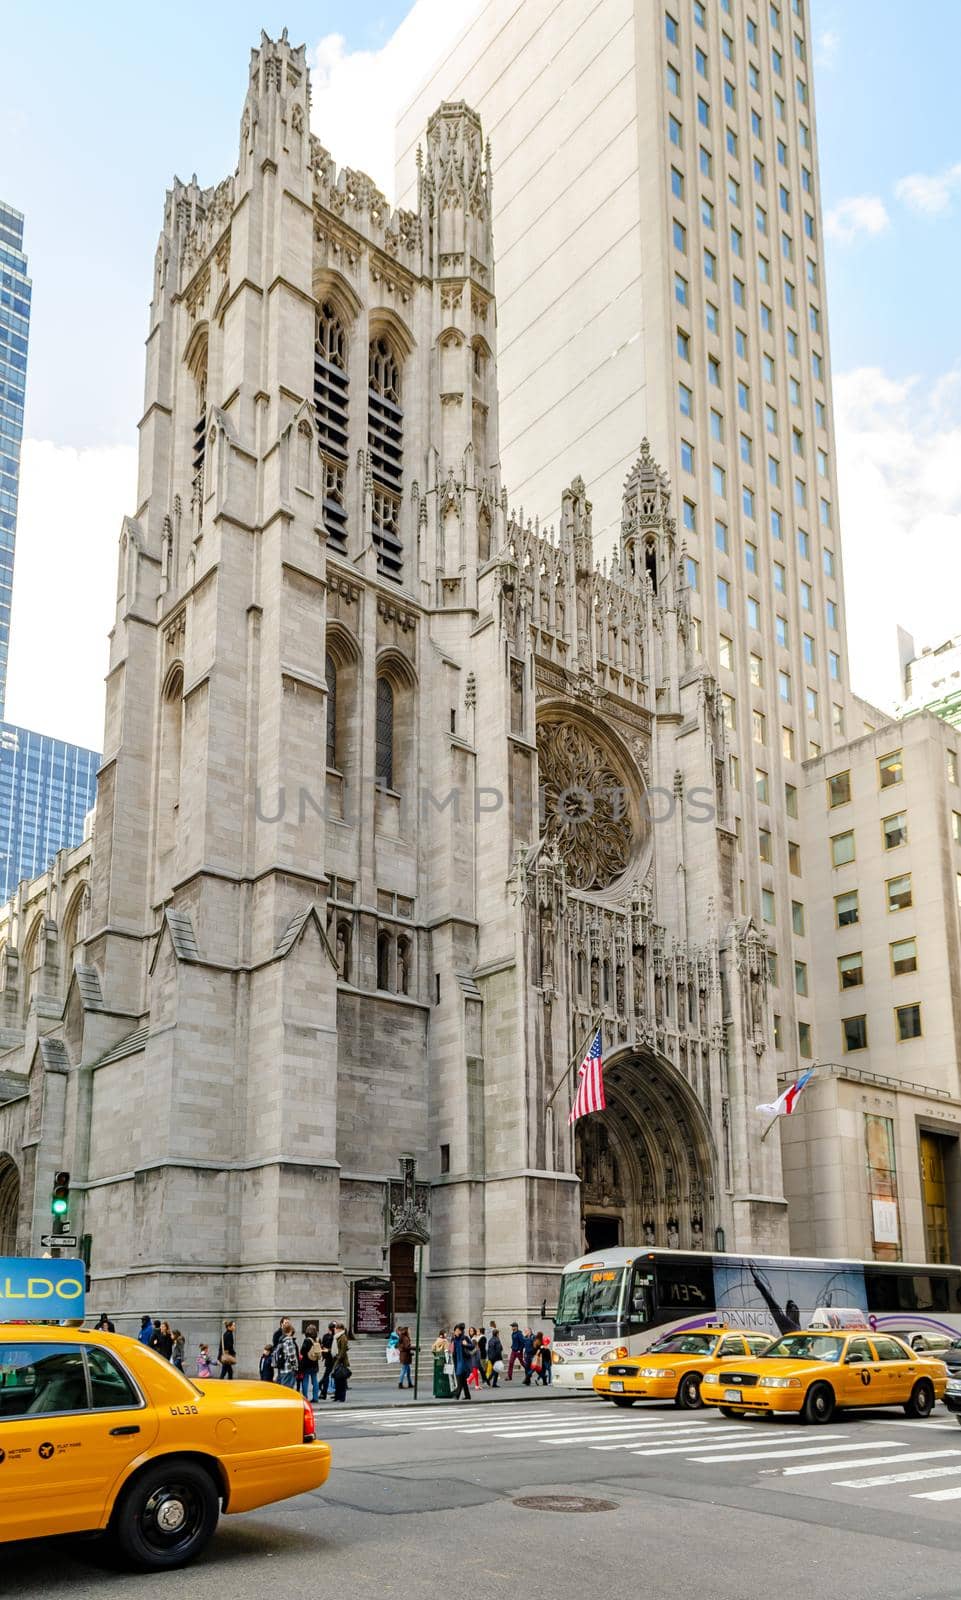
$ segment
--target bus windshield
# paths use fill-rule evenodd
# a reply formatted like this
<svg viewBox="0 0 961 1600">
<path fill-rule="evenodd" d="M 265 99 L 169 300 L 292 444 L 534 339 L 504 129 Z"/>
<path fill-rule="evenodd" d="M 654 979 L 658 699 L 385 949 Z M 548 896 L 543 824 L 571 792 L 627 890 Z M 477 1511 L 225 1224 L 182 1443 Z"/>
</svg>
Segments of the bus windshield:
<svg viewBox="0 0 961 1600">
<path fill-rule="evenodd" d="M 575 1271 L 562 1276 L 554 1325 L 593 1324 L 608 1325 L 618 1321 L 623 1290 L 630 1268 L 618 1267 Z"/>
</svg>

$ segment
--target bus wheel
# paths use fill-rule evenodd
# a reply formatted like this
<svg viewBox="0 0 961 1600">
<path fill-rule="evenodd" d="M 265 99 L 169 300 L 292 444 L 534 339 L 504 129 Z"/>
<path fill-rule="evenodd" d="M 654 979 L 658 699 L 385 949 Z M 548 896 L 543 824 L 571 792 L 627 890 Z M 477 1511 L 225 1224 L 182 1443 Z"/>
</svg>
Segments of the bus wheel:
<svg viewBox="0 0 961 1600">
<path fill-rule="evenodd" d="M 700 1392 L 700 1376 L 695 1373 L 689 1373 L 682 1379 L 677 1391 L 676 1400 L 677 1405 L 684 1409 L 697 1409 L 703 1407 Z"/>
<path fill-rule="evenodd" d="M 809 1424 L 826 1424 L 830 1422 L 836 1410 L 835 1394 L 829 1384 L 820 1382 L 812 1385 L 806 1394 L 801 1414 L 802 1421 Z"/>
<path fill-rule="evenodd" d="M 635 1403 L 635 1399 L 622 1396 L 613 1397 L 613 1404 L 618 1407 L 632 1407 Z"/>
<path fill-rule="evenodd" d="M 738 1418 L 746 1418 L 746 1413 L 728 1406 L 721 1406 L 718 1408 L 721 1414 L 726 1417 L 731 1419 Z"/>
<path fill-rule="evenodd" d="M 909 1400 L 904 1406 L 904 1410 L 907 1415 L 914 1418 L 926 1418 L 932 1413 L 935 1397 L 932 1385 L 928 1380 L 922 1380 L 915 1384 Z"/>
</svg>

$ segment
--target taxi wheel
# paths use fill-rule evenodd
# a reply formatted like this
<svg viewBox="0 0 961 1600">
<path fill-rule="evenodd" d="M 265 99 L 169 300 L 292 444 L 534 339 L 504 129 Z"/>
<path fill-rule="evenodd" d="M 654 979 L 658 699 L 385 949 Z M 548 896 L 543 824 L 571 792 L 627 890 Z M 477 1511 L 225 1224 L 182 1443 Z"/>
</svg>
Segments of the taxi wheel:
<svg viewBox="0 0 961 1600">
<path fill-rule="evenodd" d="M 111 1524 L 113 1539 L 120 1552 L 129 1562 L 143 1570 L 163 1570 L 179 1566 L 193 1559 L 208 1542 L 216 1527 L 219 1514 L 219 1495 L 209 1473 L 198 1463 L 181 1458 L 171 1457 L 145 1470 L 126 1490 L 117 1504 Z"/>
<path fill-rule="evenodd" d="M 828 1424 L 834 1415 L 836 1407 L 835 1394 L 828 1383 L 815 1383 L 807 1392 L 801 1413 L 802 1421 L 809 1424 Z"/>
<path fill-rule="evenodd" d="M 681 1381 L 678 1388 L 676 1398 L 676 1404 L 683 1409 L 695 1409 L 704 1407 L 700 1392 L 700 1376 L 694 1373 L 685 1376 Z"/>
<path fill-rule="evenodd" d="M 922 1380 L 915 1384 L 909 1400 L 904 1406 L 904 1410 L 907 1415 L 914 1418 L 926 1418 L 931 1414 L 935 1401 L 934 1388 L 928 1380 Z"/>
<path fill-rule="evenodd" d="M 621 1408 L 628 1407 L 632 1407 L 635 1403 L 635 1399 L 621 1396 L 612 1397 L 614 1405 Z"/>
</svg>

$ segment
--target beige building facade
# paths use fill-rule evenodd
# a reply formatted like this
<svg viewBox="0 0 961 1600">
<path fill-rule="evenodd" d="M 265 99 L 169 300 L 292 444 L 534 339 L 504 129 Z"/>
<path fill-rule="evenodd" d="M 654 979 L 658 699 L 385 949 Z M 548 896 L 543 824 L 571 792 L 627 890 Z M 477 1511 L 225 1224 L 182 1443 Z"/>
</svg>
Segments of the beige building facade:
<svg viewBox="0 0 961 1600">
<path fill-rule="evenodd" d="M 801 807 L 805 899 L 796 901 L 793 981 L 799 994 L 803 1055 L 818 1064 L 816 1078 L 804 1093 L 804 1114 L 786 1119 L 782 1132 L 793 1251 L 821 1255 L 842 1253 L 919 1261 L 957 1261 L 961 1255 L 961 1104 L 958 1065 L 961 1054 L 961 799 L 958 731 L 928 712 L 883 727 L 806 765 Z"/>
<path fill-rule="evenodd" d="M 277 1316 L 346 1313 L 355 1280 L 386 1275 L 399 1313 L 412 1310 L 414 1249 L 427 1239 L 425 1308 L 431 1317 L 532 1312 L 555 1294 L 559 1268 L 585 1245 L 621 1241 L 778 1251 L 788 1243 L 779 1147 L 760 1142 L 754 1105 L 777 1088 L 766 937 L 739 905 L 723 693 L 697 642 L 688 570 L 667 479 L 639 432 L 621 490 L 616 558 L 597 565 L 589 494 L 572 453 L 553 530 L 511 515 L 500 475 L 491 163 L 475 112 L 450 101 L 426 118 L 415 206 L 393 212 L 365 175 L 335 166 L 309 127 L 305 50 L 264 36 L 252 54 L 237 168 L 212 189 L 176 182 L 167 195 L 153 278 L 137 508 L 121 530 L 104 747 L 92 841 L 20 893 L 1 918 L 4 1051 L 0 1058 L 0 1210 L 7 1243 L 36 1248 L 56 1167 L 72 1172 L 72 1224 L 90 1237 L 95 1298 L 124 1318 L 155 1309 L 193 1333 L 234 1311 L 255 1339 Z M 570 1133 L 571 1065 L 602 1026 L 609 1110 Z"/>
</svg>

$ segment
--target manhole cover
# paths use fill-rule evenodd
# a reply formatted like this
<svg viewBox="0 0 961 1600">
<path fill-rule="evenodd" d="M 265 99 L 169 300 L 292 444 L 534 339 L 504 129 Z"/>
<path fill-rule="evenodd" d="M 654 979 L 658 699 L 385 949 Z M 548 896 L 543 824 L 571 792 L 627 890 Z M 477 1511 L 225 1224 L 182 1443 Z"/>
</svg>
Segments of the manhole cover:
<svg viewBox="0 0 961 1600">
<path fill-rule="evenodd" d="M 518 1507 L 543 1511 L 572 1513 L 601 1512 L 617 1509 L 617 1504 L 608 1500 L 595 1499 L 581 1496 L 545 1495 L 533 1495 L 515 1498 L 511 1503 Z"/>
</svg>

